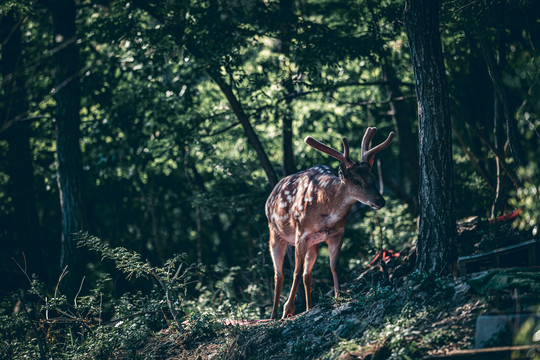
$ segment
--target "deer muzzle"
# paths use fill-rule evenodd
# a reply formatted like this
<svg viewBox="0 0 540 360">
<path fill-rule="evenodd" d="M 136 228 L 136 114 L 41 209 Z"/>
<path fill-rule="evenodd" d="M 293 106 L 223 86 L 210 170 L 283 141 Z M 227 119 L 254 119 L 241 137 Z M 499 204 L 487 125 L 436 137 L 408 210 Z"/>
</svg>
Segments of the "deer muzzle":
<svg viewBox="0 0 540 360">
<path fill-rule="evenodd" d="M 368 205 L 373 209 L 375 210 L 379 210 L 383 207 L 384 207 L 386 203 L 385 199 L 381 196 L 377 198 L 376 198 L 374 202 L 370 201 L 368 201 Z"/>
</svg>

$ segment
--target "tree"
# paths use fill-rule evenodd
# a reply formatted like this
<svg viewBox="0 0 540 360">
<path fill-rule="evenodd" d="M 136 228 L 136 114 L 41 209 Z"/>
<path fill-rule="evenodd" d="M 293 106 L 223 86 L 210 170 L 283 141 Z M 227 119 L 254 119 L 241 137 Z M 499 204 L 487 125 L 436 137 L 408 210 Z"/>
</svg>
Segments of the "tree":
<svg viewBox="0 0 540 360">
<path fill-rule="evenodd" d="M 225 76 L 229 75 L 232 80 L 231 74 L 223 75 L 220 62 L 213 59 L 217 53 L 207 50 L 208 43 L 204 43 L 202 47 L 199 38 L 205 39 L 200 33 L 195 38 L 192 34 L 188 34 L 185 28 L 187 9 L 187 3 L 174 4 L 173 9 L 162 3 L 154 4 L 144 1 L 138 0 L 134 2 L 139 8 L 146 11 L 158 21 L 165 25 L 169 34 L 174 40 L 179 48 L 184 48 L 202 63 L 208 76 L 215 82 L 229 103 L 231 108 L 242 127 L 249 143 L 255 151 L 271 187 L 277 185 L 278 179 L 274 169 L 258 136 L 255 131 L 240 99 L 235 92 L 235 86 L 234 82 L 227 82 Z M 226 32 L 233 33 L 236 28 L 231 24 L 218 20 L 219 14 L 214 8 L 212 11 L 208 11 L 206 15 L 213 22 L 212 26 L 224 26 L 231 25 Z M 167 12 L 173 12 L 180 16 L 174 21 L 169 21 Z M 217 34 L 211 33 L 210 35 L 217 36 Z M 209 20 L 205 19 L 202 23 Z M 222 25 L 216 25 L 222 23 Z"/>
<path fill-rule="evenodd" d="M 456 247 L 456 229 L 451 138 L 451 131 L 448 86 L 446 81 L 439 27 L 439 2 L 427 0 L 408 0 L 405 6 L 404 15 L 405 28 L 409 42 L 411 58 L 414 72 L 418 105 L 420 173 L 419 198 L 420 210 L 420 220 L 417 247 L 417 268 L 422 272 L 450 273 L 455 270 L 457 252 Z"/>
<path fill-rule="evenodd" d="M 290 0 L 280 0 L 279 5 L 279 9 L 281 21 L 279 34 L 280 38 L 279 45 L 280 51 L 283 55 L 286 74 L 282 82 L 286 95 L 285 105 L 281 115 L 282 117 L 282 175 L 285 176 L 295 173 L 296 169 L 293 146 L 293 119 L 294 113 L 291 105 L 292 97 L 294 93 L 293 73 L 289 66 L 287 66 L 290 48 L 292 25 L 295 19 L 293 11 L 293 2 Z"/>
<path fill-rule="evenodd" d="M 39 223 L 36 204 L 32 156 L 30 145 L 31 131 L 29 127 L 29 121 L 24 119 L 28 116 L 28 105 L 26 89 L 26 77 L 24 76 L 23 51 L 21 40 L 22 19 L 16 13 L 14 9 L 1 17 L 0 27 L 3 31 L 0 37 L 3 43 L 0 66 L 5 84 L 3 107 L 3 116 L 0 133 L 8 140 L 7 165 L 10 178 L 10 191 L 13 208 L 13 221 L 9 224 L 13 232 L 4 249 L 8 254 L 13 255 L 8 249 L 14 248 L 16 257 L 20 257 L 20 250 L 24 253 L 25 261 L 31 271 L 43 276 L 44 270 L 43 265 L 42 244 L 40 240 Z"/>
<path fill-rule="evenodd" d="M 386 91 L 388 98 L 389 111 L 393 121 L 397 138 L 398 152 L 398 182 L 392 181 L 388 176 L 384 176 L 384 181 L 401 200 L 407 203 L 409 210 L 415 217 L 418 213 L 418 180 L 419 169 L 418 162 L 417 141 L 412 131 L 413 125 L 411 120 L 415 109 L 406 102 L 406 95 L 400 86 L 400 80 L 393 62 L 391 47 L 380 46 L 377 50 Z M 379 3 L 368 1 L 367 6 L 371 16 L 371 26 L 377 38 L 381 41 L 387 42 L 396 36 L 395 32 L 389 33 L 384 30 L 386 24 L 391 23 L 393 14 L 392 6 L 385 10 Z M 381 26 L 381 17 L 383 21 Z"/>
<path fill-rule="evenodd" d="M 54 55 L 55 65 L 55 85 L 53 92 L 56 103 L 55 123 L 56 127 L 56 148 L 58 183 L 62 216 L 62 233 L 60 253 L 60 268 L 68 266 L 71 272 L 77 274 L 80 270 L 81 263 L 77 261 L 73 235 L 79 231 L 85 229 L 85 218 L 83 206 L 82 158 L 80 146 L 80 118 L 79 113 L 80 107 L 79 64 L 75 21 L 76 17 L 76 6 L 73 0 L 52 1 L 48 7 L 52 13 L 53 23 Z"/>
</svg>

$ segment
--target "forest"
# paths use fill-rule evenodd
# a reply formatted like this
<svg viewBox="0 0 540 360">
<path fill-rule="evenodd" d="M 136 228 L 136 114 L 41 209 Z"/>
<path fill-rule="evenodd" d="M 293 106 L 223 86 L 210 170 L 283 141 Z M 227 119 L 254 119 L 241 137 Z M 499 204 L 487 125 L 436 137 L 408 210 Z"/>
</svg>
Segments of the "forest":
<svg viewBox="0 0 540 360">
<path fill-rule="evenodd" d="M 540 303 L 539 253 L 540 193 L 540 3 L 533 0 L 20 0 L 0 0 L 0 359 L 419 359 L 474 347 L 475 316 L 505 310 L 538 314 Z M 334 297 L 333 251 L 323 243 L 313 269 L 312 308 L 300 283 L 292 318 L 269 322 L 275 285 L 270 228 L 264 205 L 280 180 L 319 164 L 331 167 L 343 182 L 350 167 L 364 165 L 364 134 L 374 126 L 373 147 L 395 134 L 390 146 L 370 158 L 373 184 L 384 198 L 383 207 L 356 203 L 348 212 L 339 262 L 341 293 Z M 286 248 L 280 315 L 295 275 L 295 246 Z M 347 138 L 351 157 L 339 160 L 303 141 L 308 135 L 341 153 Z M 472 269 L 478 254 L 512 248 L 509 260 L 496 251 L 496 265 Z M 526 332 L 540 342 L 539 315 Z M 496 278 L 506 277 L 504 289 L 493 286 Z M 338 191 L 328 196 L 346 199 Z"/>
</svg>

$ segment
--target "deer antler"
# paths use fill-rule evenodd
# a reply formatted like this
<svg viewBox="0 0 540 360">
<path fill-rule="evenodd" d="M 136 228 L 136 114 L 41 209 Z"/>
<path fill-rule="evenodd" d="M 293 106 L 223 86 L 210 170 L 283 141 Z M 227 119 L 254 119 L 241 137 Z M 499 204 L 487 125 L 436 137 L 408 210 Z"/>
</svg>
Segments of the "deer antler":
<svg viewBox="0 0 540 360">
<path fill-rule="evenodd" d="M 344 148 L 344 154 L 316 140 L 310 136 L 307 136 L 304 140 L 306 144 L 314 148 L 335 158 L 345 164 L 346 168 L 349 169 L 353 167 L 354 163 L 349 158 L 349 145 L 347 139 L 343 136 L 342 140 Z"/>
<path fill-rule="evenodd" d="M 377 129 L 373 127 L 369 127 L 366 131 L 363 138 L 362 142 L 361 151 L 361 161 L 369 163 L 371 166 L 373 163 L 374 155 L 383 150 L 390 145 L 391 141 L 392 141 L 395 134 L 394 132 L 390 132 L 386 140 L 382 143 L 373 148 L 369 149 L 370 144 L 371 140 L 377 131 Z"/>
</svg>

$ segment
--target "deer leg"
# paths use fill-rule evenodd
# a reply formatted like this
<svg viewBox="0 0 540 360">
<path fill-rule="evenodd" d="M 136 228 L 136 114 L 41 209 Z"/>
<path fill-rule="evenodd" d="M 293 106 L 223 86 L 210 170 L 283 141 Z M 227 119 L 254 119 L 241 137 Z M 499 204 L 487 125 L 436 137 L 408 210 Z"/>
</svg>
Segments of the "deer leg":
<svg viewBox="0 0 540 360">
<path fill-rule="evenodd" d="M 312 308 L 311 290 L 312 274 L 312 270 L 318 255 L 319 249 L 319 244 L 315 244 L 309 248 L 306 253 L 304 265 L 303 281 L 305 290 L 306 302 L 306 311 Z"/>
<path fill-rule="evenodd" d="M 330 265 L 334 283 L 334 291 L 336 299 L 339 295 L 340 290 L 339 275 L 339 262 L 340 252 L 343 240 L 343 233 L 339 237 L 335 237 L 327 241 L 329 248 Z"/>
<path fill-rule="evenodd" d="M 306 254 L 307 250 L 307 246 L 306 242 L 297 238 L 295 245 L 295 266 L 293 278 L 293 282 L 289 296 L 287 301 L 285 304 L 282 319 L 293 315 L 295 308 L 294 302 L 295 298 L 298 288 L 300 280 L 302 276 L 304 261 Z"/>
<path fill-rule="evenodd" d="M 274 282 L 275 286 L 274 291 L 273 307 L 271 317 L 270 319 L 277 319 L 278 315 L 278 310 L 281 292 L 283 284 L 284 277 L 283 272 L 283 262 L 285 254 L 286 248 L 286 242 L 282 239 L 278 237 L 271 231 L 270 234 L 270 251 L 273 263 L 275 275 L 274 278 Z"/>
</svg>

